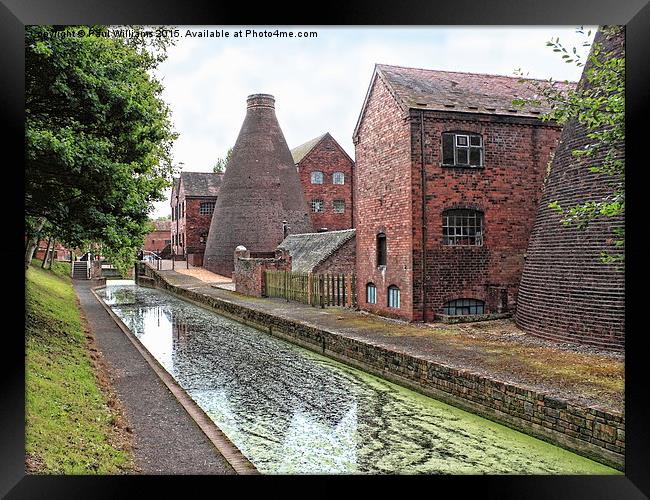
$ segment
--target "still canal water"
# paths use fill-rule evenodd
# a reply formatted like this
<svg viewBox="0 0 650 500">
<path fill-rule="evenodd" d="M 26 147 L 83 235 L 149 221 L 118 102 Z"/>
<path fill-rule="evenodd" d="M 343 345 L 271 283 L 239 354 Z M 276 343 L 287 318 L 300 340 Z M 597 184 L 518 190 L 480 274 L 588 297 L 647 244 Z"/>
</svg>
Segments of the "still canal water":
<svg viewBox="0 0 650 500">
<path fill-rule="evenodd" d="M 444 474 L 597 474 L 617 473 L 613 469 L 327 358 L 178 299 L 163 291 L 121 284 L 108 286 L 99 294 L 151 353 L 257 468 L 264 473 L 370 473 L 393 474 L 415 473 Z"/>
</svg>

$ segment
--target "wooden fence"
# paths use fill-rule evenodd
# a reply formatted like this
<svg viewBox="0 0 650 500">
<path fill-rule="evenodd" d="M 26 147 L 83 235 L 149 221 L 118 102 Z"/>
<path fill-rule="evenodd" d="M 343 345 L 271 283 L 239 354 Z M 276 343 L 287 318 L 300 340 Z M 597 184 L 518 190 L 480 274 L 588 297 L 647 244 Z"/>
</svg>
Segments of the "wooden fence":
<svg viewBox="0 0 650 500">
<path fill-rule="evenodd" d="M 277 297 L 312 305 L 316 307 L 336 306 L 349 307 L 356 307 L 355 284 L 355 274 L 318 274 L 282 271 L 264 271 L 264 277 L 265 291 L 264 295 L 268 297 Z"/>
</svg>

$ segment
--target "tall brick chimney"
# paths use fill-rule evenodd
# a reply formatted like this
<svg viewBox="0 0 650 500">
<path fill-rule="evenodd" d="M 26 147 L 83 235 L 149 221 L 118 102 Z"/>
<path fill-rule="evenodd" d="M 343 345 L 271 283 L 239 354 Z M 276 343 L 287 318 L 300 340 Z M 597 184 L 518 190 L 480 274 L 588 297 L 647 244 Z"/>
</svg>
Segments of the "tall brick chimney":
<svg viewBox="0 0 650 500">
<path fill-rule="evenodd" d="M 234 268 L 233 253 L 237 245 L 243 245 L 254 255 L 260 253 L 272 253 L 284 237 L 284 220 L 288 226 L 288 233 L 313 232 L 309 211 L 298 174 L 292 157 L 275 114 L 275 98 L 268 94 L 254 94 L 247 97 L 247 112 L 223 177 L 208 236 L 204 258 L 204 268 L 229 277 Z"/>
<path fill-rule="evenodd" d="M 587 136 L 589 131 L 574 120 L 567 123 L 563 129 L 539 207 L 534 228 L 530 238 L 518 296 L 515 319 L 518 325 L 529 333 L 552 340 L 579 343 L 617 350 L 624 347 L 624 272 L 614 264 L 604 264 L 601 259 L 601 252 L 612 254 L 621 253 L 610 243 L 616 238 L 615 229 L 624 225 L 624 217 L 601 217 L 593 221 L 583 230 L 573 225 L 565 226 L 560 221 L 561 216 L 548 206 L 551 201 L 558 201 L 561 206 L 567 208 L 589 201 L 597 201 L 613 192 L 609 177 L 589 170 L 590 165 L 599 165 L 605 153 L 601 151 L 589 157 L 588 164 L 581 164 L 571 152 L 593 142 Z M 593 44 L 600 44 L 606 57 L 622 57 L 624 53 L 624 30 L 616 35 L 606 35 L 600 30 L 596 36 Z M 588 62 L 578 86 L 590 85 L 585 74 L 592 65 Z M 621 144 L 617 155 L 623 158 L 625 145 Z"/>
</svg>

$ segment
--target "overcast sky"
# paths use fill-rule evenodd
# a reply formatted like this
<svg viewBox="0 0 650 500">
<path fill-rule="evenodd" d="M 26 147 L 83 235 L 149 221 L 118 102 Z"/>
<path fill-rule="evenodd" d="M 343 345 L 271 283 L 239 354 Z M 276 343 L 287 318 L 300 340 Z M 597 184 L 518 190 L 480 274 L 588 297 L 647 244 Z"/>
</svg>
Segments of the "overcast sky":
<svg viewBox="0 0 650 500">
<path fill-rule="evenodd" d="M 567 63 L 545 43 L 556 36 L 568 47 L 576 46 L 583 54 L 589 49 L 581 47 L 584 41 L 593 39 L 594 27 L 589 38 L 576 33 L 576 26 L 524 27 L 479 27 L 375 28 L 357 27 L 335 28 L 307 27 L 210 27 L 188 26 L 179 28 L 181 35 L 156 73 L 165 87 L 163 98 L 170 106 L 175 129 L 180 135 L 174 146 L 174 163 L 182 163 L 182 171 L 210 172 L 217 158 L 225 156 L 228 148 L 234 145 L 246 112 L 246 96 L 255 93 L 268 93 L 275 96 L 277 117 L 289 147 L 293 148 L 325 132 L 329 132 L 354 159 L 352 134 L 376 63 L 441 70 L 512 75 L 518 67 L 533 78 L 578 81 L 582 69 Z M 246 29 L 290 32 L 317 31 L 317 38 L 284 38 L 234 37 L 235 32 Z M 186 36 L 187 29 L 196 34 L 206 31 L 226 30 L 231 37 L 202 38 Z M 170 214 L 169 201 L 157 203 L 153 218 Z"/>
</svg>

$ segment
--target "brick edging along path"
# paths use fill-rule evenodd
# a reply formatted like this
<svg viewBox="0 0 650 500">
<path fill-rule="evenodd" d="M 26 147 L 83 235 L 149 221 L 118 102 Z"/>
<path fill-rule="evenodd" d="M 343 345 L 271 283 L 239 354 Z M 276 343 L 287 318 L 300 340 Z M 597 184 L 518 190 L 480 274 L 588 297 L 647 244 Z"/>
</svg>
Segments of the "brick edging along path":
<svg viewBox="0 0 650 500">
<path fill-rule="evenodd" d="M 182 282 L 180 286 L 172 284 L 164 275 L 146 267 L 145 272 L 150 279 L 143 284 L 164 289 L 181 298 L 253 327 L 415 390 L 427 395 L 619 469 L 623 471 L 625 448 L 625 420 L 623 415 L 578 405 L 532 390 L 459 369 L 448 367 L 441 363 L 398 351 L 319 326 L 280 316 L 235 301 L 205 293 L 211 288 L 198 282 Z"/>
<path fill-rule="evenodd" d="M 123 407 L 134 437 L 134 460 L 143 474 L 229 474 L 242 473 L 238 466 L 225 458 L 215 446 L 212 437 L 203 430 L 192 414 L 187 411 L 174 393 L 139 350 L 134 342 L 121 330 L 120 325 L 93 293 L 91 288 L 97 285 L 90 281 L 74 281 L 74 286 L 84 314 L 95 337 L 98 347 L 111 370 L 112 383 Z"/>
</svg>

